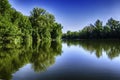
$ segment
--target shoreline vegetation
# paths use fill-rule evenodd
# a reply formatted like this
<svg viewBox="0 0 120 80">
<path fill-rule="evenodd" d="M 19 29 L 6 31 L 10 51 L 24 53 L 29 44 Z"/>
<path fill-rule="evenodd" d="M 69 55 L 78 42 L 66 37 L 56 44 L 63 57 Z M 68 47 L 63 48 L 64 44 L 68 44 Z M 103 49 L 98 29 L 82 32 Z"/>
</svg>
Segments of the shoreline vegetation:
<svg viewBox="0 0 120 80">
<path fill-rule="evenodd" d="M 71 32 L 73 31 L 67 31 L 67 33 L 62 33 L 62 28 L 63 28 L 61 24 L 56 22 L 54 15 L 51 14 L 45 10 L 41 8 L 33 8 L 33 10 L 31 11 L 29 16 L 26 16 L 22 14 L 22 13 L 11 7 L 8 0 L 1 0 L 0 3 L 0 43 L 12 43 L 16 45 L 26 43 L 28 44 L 37 43 L 41 41 L 49 41 L 64 40 L 89 40 L 100 39 L 102 40 L 107 39 L 105 40 L 114 39 L 120 39 L 120 21 L 118 21 L 112 18 L 109 19 L 105 25 L 103 25 L 103 22 L 99 20 L 98 20 L 93 24 L 89 24 L 91 25 L 85 26 L 82 30 Z"/>
<path fill-rule="evenodd" d="M 63 40 L 69 40 L 67 39 L 77 40 L 92 39 L 90 40 L 98 39 L 103 40 L 101 39 L 105 40 L 104 39 L 106 40 L 113 39 L 117 40 L 115 39 L 120 39 L 120 34 L 119 36 L 120 32 L 120 21 L 118 21 L 112 18 L 110 18 L 104 26 L 103 23 L 103 22 L 99 20 L 98 20 L 93 24 L 91 24 L 85 27 L 81 30 L 72 32 L 73 31 L 67 31 L 67 33 L 64 33 L 62 37 Z"/>
<path fill-rule="evenodd" d="M 26 43 L 33 43 L 31 42 L 35 43 L 41 41 L 48 41 L 57 40 L 61 39 L 62 35 L 62 25 L 56 22 L 55 19 L 54 15 L 53 15 L 49 13 L 45 10 L 41 8 L 32 8 L 34 9 L 30 12 L 30 16 L 26 16 L 24 15 L 20 12 L 19 12 L 15 9 L 10 6 L 12 5 L 10 5 L 8 0 L 0 0 L 0 43 L 13 43 L 19 45 L 17 44 Z"/>
</svg>

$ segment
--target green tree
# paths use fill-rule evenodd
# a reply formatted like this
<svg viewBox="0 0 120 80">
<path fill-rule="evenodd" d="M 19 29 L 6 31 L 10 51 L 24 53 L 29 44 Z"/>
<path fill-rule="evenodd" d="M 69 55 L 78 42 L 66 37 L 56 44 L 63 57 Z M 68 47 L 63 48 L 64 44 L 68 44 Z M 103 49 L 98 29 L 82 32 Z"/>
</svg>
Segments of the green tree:
<svg viewBox="0 0 120 80">
<path fill-rule="evenodd" d="M 61 39 L 62 35 L 62 25 L 57 23 L 54 23 L 51 33 L 51 38 L 53 39 L 57 39 L 57 40 Z"/>
<path fill-rule="evenodd" d="M 101 33 L 103 28 L 102 25 L 102 21 L 98 20 L 97 20 L 94 25 L 95 25 L 95 29 L 94 32 L 95 36 L 93 37 L 96 37 L 98 39 L 102 38 L 102 34 Z"/>
<path fill-rule="evenodd" d="M 62 31 L 62 29 L 60 24 L 56 23 L 55 24 L 55 19 L 53 15 L 48 13 L 47 11 L 46 13 L 46 10 L 39 8 L 34 8 L 32 12 L 31 10 L 31 14 L 30 19 L 32 26 L 33 30 L 32 37 L 33 35 L 33 40 L 37 40 L 35 41 L 42 40 L 50 40 L 51 38 L 55 39 L 54 38 L 56 39 L 61 37 L 62 33 L 61 29 Z M 53 30 L 55 32 L 53 36 Z"/>
<path fill-rule="evenodd" d="M 5 41 L 11 42 L 10 41 L 14 42 L 16 40 L 14 39 L 18 37 L 15 37 L 21 35 L 20 34 L 20 32 L 17 26 L 13 24 L 6 19 L 4 17 L 0 16 L 0 40 Z"/>
<path fill-rule="evenodd" d="M 9 11 L 11 7 L 11 6 L 8 1 L 9 0 L 0 0 L 0 15 L 4 15 L 9 12 Z"/>
<path fill-rule="evenodd" d="M 106 25 L 110 27 L 110 37 L 113 38 L 120 38 L 120 36 L 117 35 L 120 33 L 120 25 L 119 21 L 115 20 L 112 18 L 110 18 L 106 24 Z"/>
</svg>

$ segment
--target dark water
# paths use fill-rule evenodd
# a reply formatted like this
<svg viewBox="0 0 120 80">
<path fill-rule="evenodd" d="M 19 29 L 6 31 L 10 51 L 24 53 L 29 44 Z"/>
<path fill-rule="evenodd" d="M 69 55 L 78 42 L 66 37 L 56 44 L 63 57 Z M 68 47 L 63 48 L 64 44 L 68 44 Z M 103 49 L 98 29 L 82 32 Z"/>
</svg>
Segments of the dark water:
<svg viewBox="0 0 120 80">
<path fill-rule="evenodd" d="M 1 47 L 0 52 L 0 79 L 11 80 L 120 80 L 120 41 L 114 40 L 105 40 L 107 41 L 100 40 L 98 41 L 94 40 L 88 41 L 82 40 L 84 41 L 63 41 L 62 43 L 60 42 L 41 42 L 40 44 L 29 46 L 31 45 L 23 45 L 20 47 L 15 47 L 9 48 Z"/>
</svg>

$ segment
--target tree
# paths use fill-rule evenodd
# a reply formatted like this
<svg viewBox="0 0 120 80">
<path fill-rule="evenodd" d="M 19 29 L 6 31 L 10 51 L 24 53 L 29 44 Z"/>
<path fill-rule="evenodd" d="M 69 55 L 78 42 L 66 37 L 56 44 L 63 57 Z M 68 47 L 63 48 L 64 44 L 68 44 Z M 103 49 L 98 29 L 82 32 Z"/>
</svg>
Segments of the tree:
<svg viewBox="0 0 120 80">
<path fill-rule="evenodd" d="M 94 35 L 95 34 L 97 34 L 93 37 L 99 38 L 97 39 L 102 38 L 101 34 L 102 30 L 103 26 L 102 28 L 102 21 L 98 20 L 97 20 L 94 25 L 95 25 Z"/>
<path fill-rule="evenodd" d="M 77 31 L 75 32 L 68 31 L 67 33 L 64 33 L 63 38 L 66 39 L 64 38 L 69 39 L 120 39 L 120 35 L 117 34 L 120 34 L 120 21 L 115 20 L 112 18 L 110 18 L 106 24 L 106 25 L 103 26 L 102 23 L 103 22 L 98 19 L 94 24 L 95 25 L 89 24 L 91 25 L 85 26 L 81 31 L 80 29 L 78 33 Z"/>
<path fill-rule="evenodd" d="M 110 31 L 110 37 L 113 38 L 120 38 L 120 36 L 117 35 L 120 33 L 120 25 L 119 21 L 115 20 L 112 18 L 110 18 L 106 24 L 108 27 L 109 25 Z"/>
<path fill-rule="evenodd" d="M 47 31 L 46 26 L 46 19 L 45 21 L 46 15 L 45 17 L 46 11 L 44 9 L 38 8 L 34 8 L 32 12 L 31 10 L 31 14 L 30 19 L 32 25 L 33 31 L 32 35 L 33 39 L 33 40 L 37 40 L 38 42 L 38 40 L 43 38 L 44 31 L 45 33 Z"/>
<path fill-rule="evenodd" d="M 9 0 L 0 0 L 0 13 L 1 15 L 5 15 L 5 13 L 8 13 L 11 7 L 11 6 L 8 1 Z"/>
<path fill-rule="evenodd" d="M 62 31 L 61 24 L 57 24 L 59 23 L 55 22 L 55 18 L 54 15 L 53 15 L 49 13 L 45 10 L 41 8 L 34 8 L 32 12 L 31 10 L 31 14 L 30 16 L 26 16 L 24 15 L 20 12 L 13 8 L 11 8 L 11 5 L 10 5 L 8 0 L 1 0 L 0 3 L 0 20 L 1 18 L 0 23 L 0 41 L 1 39 L 4 43 L 4 41 L 7 42 L 5 41 L 12 42 L 16 42 L 14 43 L 18 42 L 21 43 L 25 42 L 29 42 L 30 41 L 31 43 L 33 39 L 33 42 L 36 42 L 40 40 L 51 40 L 52 38 L 57 39 L 59 38 L 60 40 L 62 33 Z M 52 33 L 54 30 L 55 34 Z M 52 34 L 52 37 L 51 36 Z"/>
<path fill-rule="evenodd" d="M 61 25 L 55 22 L 55 19 L 53 15 L 48 13 L 47 11 L 46 13 L 46 10 L 39 8 L 34 8 L 33 11 L 31 11 L 30 21 L 32 25 L 33 30 L 32 34 L 33 38 L 33 40 L 37 41 L 40 40 L 51 40 L 51 38 L 55 39 L 59 38 L 59 40 L 62 34 L 62 30 L 61 32 L 62 28 Z M 53 33 L 54 30 L 54 35 Z"/>
<path fill-rule="evenodd" d="M 101 33 L 103 33 L 102 37 L 106 39 L 106 38 L 110 38 L 110 27 L 107 25 L 106 24 L 103 28 L 103 32 Z"/>
<path fill-rule="evenodd" d="M 57 23 L 54 23 L 51 33 L 51 38 L 54 39 L 58 39 L 56 40 L 61 39 L 62 33 L 62 25 Z"/>
<path fill-rule="evenodd" d="M 20 34 L 20 32 L 17 26 L 13 24 L 6 19 L 2 16 L 0 16 L 0 39 L 3 41 L 12 41 L 12 43 L 15 39 L 17 35 L 18 37 Z"/>
</svg>

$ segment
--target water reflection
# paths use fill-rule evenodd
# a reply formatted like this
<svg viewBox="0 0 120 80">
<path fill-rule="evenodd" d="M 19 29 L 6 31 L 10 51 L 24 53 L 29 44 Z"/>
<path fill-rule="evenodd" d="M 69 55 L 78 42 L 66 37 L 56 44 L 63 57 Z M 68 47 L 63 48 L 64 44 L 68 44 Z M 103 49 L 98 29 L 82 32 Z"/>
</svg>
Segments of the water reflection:
<svg viewBox="0 0 120 80">
<path fill-rule="evenodd" d="M 34 71 L 38 72 L 46 70 L 46 68 L 53 64 L 55 61 L 55 56 L 60 55 L 61 55 L 62 50 L 62 46 L 60 41 L 56 41 L 58 42 L 41 42 L 36 44 L 30 45 L 25 44 L 21 45 L 17 45 L 17 46 L 13 44 L 1 44 L 0 49 L 0 79 L 9 80 L 13 79 L 12 78 L 12 74 L 19 70 L 19 68 L 20 68 L 29 63 L 31 63 L 32 67 L 34 70 Z"/>
<path fill-rule="evenodd" d="M 100 58 L 103 54 L 104 51 L 106 54 L 109 58 L 109 59 L 113 59 L 119 56 L 120 54 L 120 41 L 118 40 L 79 40 L 81 41 L 77 40 L 73 41 L 69 40 L 70 41 L 64 41 L 62 42 L 67 43 L 68 46 L 77 45 L 78 45 L 84 48 L 86 50 L 91 52 L 89 53 L 95 53 L 96 57 Z"/>
<path fill-rule="evenodd" d="M 117 40 L 111 41 L 113 40 L 86 40 L 80 40 L 78 41 L 63 41 L 63 45 L 62 43 L 61 45 L 61 41 L 55 42 L 42 42 L 35 44 L 30 45 L 30 44 L 17 45 L 11 44 L 1 44 L 0 49 L 0 79 L 9 80 L 13 79 L 14 80 L 41 80 L 39 79 L 46 80 L 62 80 L 60 79 L 73 80 L 83 80 L 115 80 L 120 79 L 119 74 L 120 76 L 120 71 L 119 67 L 120 65 L 118 61 L 113 58 L 115 58 L 119 56 L 120 52 L 120 42 Z M 96 57 L 99 58 L 105 54 L 110 58 L 108 59 L 109 58 L 96 59 Z M 97 55 L 93 57 L 89 54 L 92 54 Z M 27 68 L 28 70 L 28 72 L 24 73 L 26 70 Z M 109 60 L 109 59 L 114 59 L 113 61 Z M 62 55 L 58 57 L 55 57 L 59 55 Z M 26 77 L 21 77 L 21 75 L 24 76 Z M 63 53 L 62 51 L 63 49 Z M 49 70 L 48 68 L 49 66 Z"/>
</svg>

